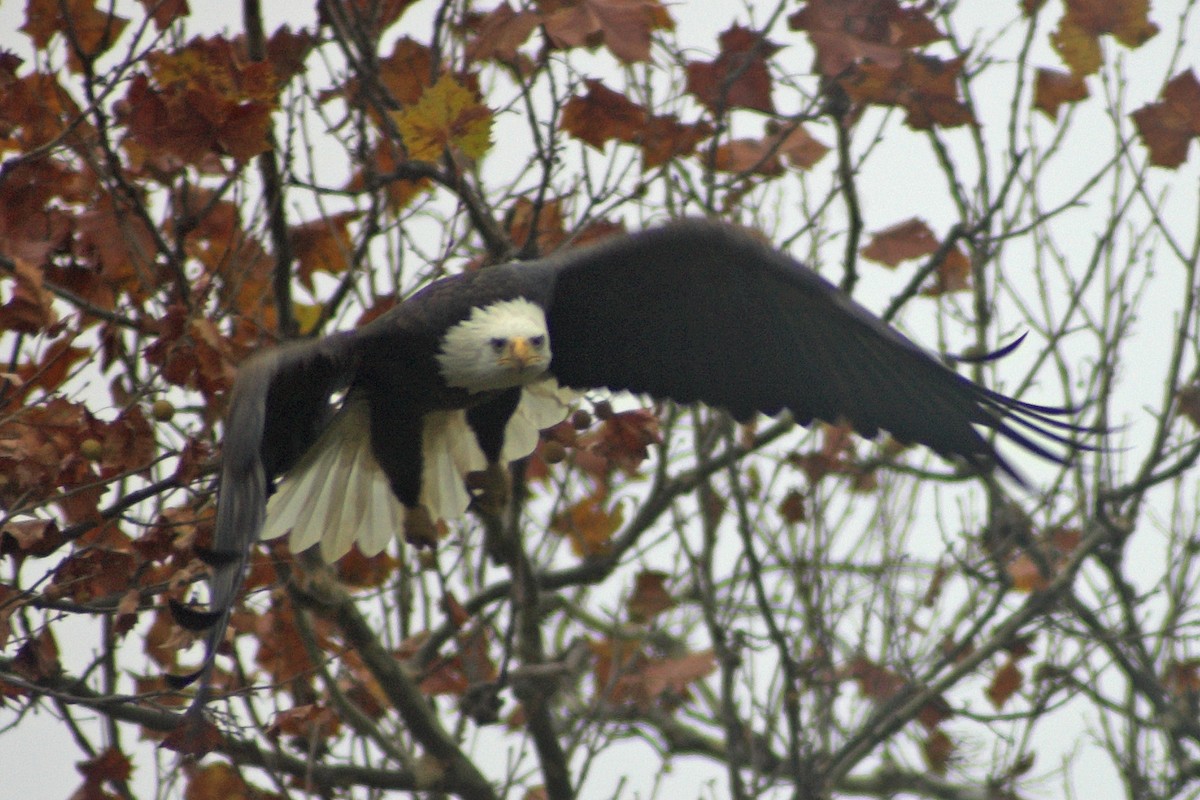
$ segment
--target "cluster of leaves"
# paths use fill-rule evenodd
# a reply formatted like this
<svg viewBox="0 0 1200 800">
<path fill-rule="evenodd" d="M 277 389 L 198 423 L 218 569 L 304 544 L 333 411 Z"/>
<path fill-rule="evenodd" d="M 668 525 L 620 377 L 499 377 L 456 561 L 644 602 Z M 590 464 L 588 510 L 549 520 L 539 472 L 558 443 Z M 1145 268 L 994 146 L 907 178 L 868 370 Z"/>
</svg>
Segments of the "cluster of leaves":
<svg viewBox="0 0 1200 800">
<path fill-rule="evenodd" d="M 533 457 L 518 470 L 518 507 L 507 517 L 451 521 L 436 552 L 352 553 L 328 571 L 275 547 L 257 549 L 214 674 L 220 726 L 180 732 L 185 696 L 168 690 L 162 674 L 188 670 L 192 641 L 165 608 L 192 595 L 211 535 L 222 413 L 239 361 L 263 345 L 377 317 L 412 288 L 443 273 L 577 246 L 668 214 L 701 213 L 792 231 L 777 242 L 843 269 L 842 287 L 855 289 L 861 257 L 905 282 L 884 313 L 891 320 L 915 297 L 974 303 L 968 319 L 982 348 L 995 313 L 1000 248 L 1061 213 L 1039 210 L 1042 173 L 1012 152 L 1002 188 L 964 189 L 945 137 L 965 135 L 985 154 L 985 119 L 972 83 L 997 61 L 957 39 L 948 10 L 896 0 L 818 0 L 781 4 L 765 22 L 733 17 L 698 51 L 674 38 L 683 7 L 652 0 L 543 0 L 476 11 L 443 4 L 423 37 L 412 0 L 318 2 L 311 25 L 264 31 L 257 2 L 246 3 L 245 33 L 190 36 L 186 2 L 142 2 L 143 16 L 129 19 L 92 0 L 30 0 L 22 28 L 27 58 L 0 51 L 0 390 L 0 708 L 20 713 L 51 698 L 77 738 L 88 741 L 70 707 L 93 708 L 111 723 L 80 765 L 80 797 L 132 796 L 143 754 L 119 735 L 124 725 L 191 757 L 179 779 L 188 797 L 273 796 L 261 783 L 336 796 L 356 789 L 438 791 L 488 799 L 519 786 L 530 797 L 573 797 L 593 761 L 630 733 L 650 740 L 666 758 L 689 753 L 721 765 L 734 797 L 788 786 L 801 792 L 956 796 L 985 778 L 992 796 L 1012 796 L 1036 760 L 1028 742 L 974 770 L 960 756 L 974 697 L 1034 730 L 1065 690 L 1087 693 L 1108 713 L 1118 705 L 1085 679 L 1096 646 L 1132 686 L 1128 722 L 1167 763 L 1158 778 L 1167 789 L 1196 775 L 1200 729 L 1169 712 L 1198 696 L 1200 666 L 1174 639 L 1155 652 L 1131 643 L 1142 613 L 1119 556 L 1147 490 L 1186 474 L 1200 453 L 1168 444 L 1176 413 L 1198 421 L 1198 378 L 1170 378 L 1153 460 L 1131 481 L 1063 469 L 1035 522 L 991 486 L 986 524 L 972 519 L 913 577 L 892 507 L 913 502 L 913 475 L 952 489 L 954 480 L 895 442 L 862 443 L 843 425 L 796 433 L 785 421 L 736 427 L 719 412 L 595 402 L 544 434 Z M 1110 40 L 1133 51 L 1160 33 L 1143 0 L 1026 1 L 1011 10 L 1032 41 L 1041 18 L 1057 20 L 1042 52 L 1062 67 L 1040 66 L 1024 47 L 1012 115 L 1039 112 L 1063 133 L 1111 61 Z M 890 137 L 931 144 L 960 215 L 942 234 L 927 211 L 876 221 L 857 196 L 874 147 L 861 132 L 876 124 Z M 1200 132 L 1200 82 L 1185 68 L 1164 82 L 1160 97 L 1127 114 L 1150 166 L 1179 169 Z M 1100 331 L 1099 371 L 1111 370 L 1128 311 L 1074 318 L 1090 279 L 1080 281 L 1060 325 L 1026 309 L 1022 320 L 1054 347 L 1079 328 Z M 1094 613 L 1071 587 L 1084 564 L 1095 564 L 1122 599 L 1114 621 Z M 63 618 L 99 618 L 101 655 L 92 659 L 63 640 Z M 1064 385 L 1112 386 L 1058 355 Z M 1046 621 L 1057 606 L 1098 644 L 1084 644 Z M 782 226 L 765 211 L 784 197 L 805 219 Z M 487 756 L 495 740 L 521 753 L 515 766 L 496 766 Z M 1143 702 L 1171 724 L 1138 729 Z"/>
</svg>

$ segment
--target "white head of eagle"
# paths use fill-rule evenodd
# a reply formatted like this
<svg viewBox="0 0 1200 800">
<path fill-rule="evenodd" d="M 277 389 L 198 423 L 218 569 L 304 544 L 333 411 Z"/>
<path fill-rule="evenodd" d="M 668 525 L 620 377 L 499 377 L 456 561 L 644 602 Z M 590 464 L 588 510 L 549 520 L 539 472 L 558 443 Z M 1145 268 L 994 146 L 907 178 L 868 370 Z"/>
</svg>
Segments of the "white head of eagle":
<svg viewBox="0 0 1200 800">
<path fill-rule="evenodd" d="M 528 384 L 541 378 L 549 367 L 551 354 L 547 324 L 542 308 L 529 300 L 518 298 L 475 308 L 469 317 L 450 328 L 445 334 L 441 350 L 437 356 L 442 376 L 448 385 L 476 392 L 507 389 Z"/>
</svg>

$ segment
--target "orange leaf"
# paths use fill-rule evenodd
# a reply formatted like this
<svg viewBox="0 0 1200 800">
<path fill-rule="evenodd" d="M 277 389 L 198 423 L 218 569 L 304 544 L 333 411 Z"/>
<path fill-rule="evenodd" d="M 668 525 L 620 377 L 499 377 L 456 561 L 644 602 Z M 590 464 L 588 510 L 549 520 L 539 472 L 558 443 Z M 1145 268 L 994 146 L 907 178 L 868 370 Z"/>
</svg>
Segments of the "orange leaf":
<svg viewBox="0 0 1200 800">
<path fill-rule="evenodd" d="M 367 557 L 356 547 L 352 547 L 350 551 L 337 562 L 335 566 L 339 580 L 351 586 L 362 588 L 377 587 L 383 585 L 394 573 L 400 562 L 385 550 L 374 556 Z"/>
<path fill-rule="evenodd" d="M 193 768 L 186 783 L 185 796 L 188 800 L 228 800 L 247 798 L 257 795 L 234 768 L 230 764 L 223 762 L 216 762 Z"/>
<path fill-rule="evenodd" d="M 380 80 L 400 106 L 406 106 L 416 103 L 430 84 L 433 56 L 430 48 L 408 37 L 402 37 L 396 41 L 391 53 L 380 61 Z M 356 80 L 352 80 L 346 87 L 345 92 L 351 99 L 356 101 L 359 88 Z"/>
<path fill-rule="evenodd" d="M 813 138 L 802 124 L 783 126 L 774 121 L 768 121 L 766 131 L 778 151 L 791 166 L 804 170 L 809 169 L 822 159 L 829 150 L 828 146 Z"/>
<path fill-rule="evenodd" d="M 553 532 L 568 536 L 575 554 L 584 558 L 604 555 L 610 550 L 612 537 L 623 523 L 623 512 L 618 504 L 611 512 L 605 509 L 603 497 L 591 496 L 585 498 L 553 517 L 550 528 Z"/>
<path fill-rule="evenodd" d="M 717 146 L 714 167 L 719 171 L 737 174 L 757 174 L 767 176 L 777 176 L 783 174 L 783 169 L 775 143 L 768 139 L 760 140 L 743 138 L 729 141 Z"/>
<path fill-rule="evenodd" d="M 349 223 L 360 216 L 360 211 L 345 212 L 292 227 L 289 231 L 289 236 L 297 263 L 297 275 L 301 282 L 311 293 L 314 289 L 312 277 L 315 272 L 323 272 L 333 275 L 344 273 L 350 266 L 350 256 L 354 249 L 348 227 Z"/>
<path fill-rule="evenodd" d="M 624 95 L 607 88 L 598 80 L 590 79 L 585 82 L 588 90 L 586 95 L 573 97 L 562 107 L 561 128 L 596 149 L 602 151 L 605 143 L 614 139 L 625 142 L 634 142 L 644 135 L 647 114 L 643 107 L 631 101 Z"/>
<path fill-rule="evenodd" d="M 1042 68 L 1037 71 L 1035 89 L 1034 106 L 1040 110 L 1053 120 L 1057 120 L 1058 110 L 1062 104 L 1082 101 L 1089 96 L 1089 91 L 1083 78 L 1077 74 Z"/>
<path fill-rule="evenodd" d="M 145 12 L 151 16 L 158 31 L 162 31 L 169 27 L 176 19 L 187 16 L 190 12 L 187 0 L 138 0 L 143 7 Z"/>
<path fill-rule="evenodd" d="M 509 215 L 509 230 L 514 246 L 518 248 L 523 248 L 529 245 L 531 237 L 535 237 L 536 253 L 547 253 L 556 249 L 566 238 L 561 200 L 544 201 L 537 212 L 535 220 L 535 204 L 527 198 L 518 197 Z M 537 227 L 536 238 L 533 229 L 535 223 Z"/>
<path fill-rule="evenodd" d="M 926 256 L 936 252 L 938 245 L 937 237 L 921 219 L 915 217 L 906 221 L 898 223 L 875 234 L 869 244 L 860 251 L 864 257 L 894 268 L 902 261 Z"/>
<path fill-rule="evenodd" d="M 945 257 L 938 266 L 933 283 L 922 289 L 922 294 L 926 296 L 936 296 L 955 291 L 964 291 L 970 288 L 971 267 L 968 258 L 957 244 L 947 251 Z"/>
</svg>

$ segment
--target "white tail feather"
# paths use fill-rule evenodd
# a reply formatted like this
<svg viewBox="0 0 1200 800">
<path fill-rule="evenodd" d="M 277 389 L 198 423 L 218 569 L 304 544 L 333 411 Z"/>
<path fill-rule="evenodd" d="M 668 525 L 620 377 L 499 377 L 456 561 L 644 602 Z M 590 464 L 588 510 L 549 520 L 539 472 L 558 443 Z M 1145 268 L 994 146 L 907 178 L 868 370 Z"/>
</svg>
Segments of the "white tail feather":
<svg viewBox="0 0 1200 800">
<path fill-rule="evenodd" d="M 289 546 L 296 553 L 319 543 L 323 559 L 332 562 L 344 555 L 355 542 L 365 555 L 379 554 L 394 536 L 402 536 L 405 509 L 392 492 L 370 449 L 368 405 L 363 398 L 349 398 L 321 437 L 279 484 L 269 501 L 261 538 L 270 540 L 290 533 Z M 455 519 L 465 514 L 471 498 L 465 487 L 464 476 L 487 465 L 463 411 L 446 411 L 427 415 L 423 435 L 423 468 L 421 502 L 435 519 Z M 560 388 L 552 378 L 525 387 L 519 404 L 506 429 L 502 460 L 508 462 L 525 457 L 536 447 L 539 431 L 563 420 L 576 393 Z"/>
</svg>

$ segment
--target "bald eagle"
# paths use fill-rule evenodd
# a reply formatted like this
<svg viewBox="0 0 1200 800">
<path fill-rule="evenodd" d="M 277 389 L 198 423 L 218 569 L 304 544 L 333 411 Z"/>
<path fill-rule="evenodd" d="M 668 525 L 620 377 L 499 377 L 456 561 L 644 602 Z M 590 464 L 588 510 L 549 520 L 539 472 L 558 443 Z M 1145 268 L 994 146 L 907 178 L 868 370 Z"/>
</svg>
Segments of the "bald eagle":
<svg viewBox="0 0 1200 800">
<path fill-rule="evenodd" d="M 477 501 L 495 508 L 506 502 L 506 465 L 532 452 L 539 432 L 566 417 L 570 389 L 606 388 L 725 408 L 738 420 L 789 410 L 799 423 L 847 421 L 866 438 L 884 429 L 903 442 L 924 444 L 943 455 L 959 457 L 981 472 L 994 466 L 1021 480 L 978 428 L 989 429 L 1043 458 L 1062 463 L 1066 458 L 1032 437 L 1067 445 L 1088 429 L 1057 419 L 1070 410 L 1029 404 L 983 388 L 949 369 L 811 270 L 741 229 L 711 221 L 687 220 L 527 262 L 500 265 L 438 280 L 361 329 L 276 347 L 249 360 L 237 374 L 226 421 L 208 611 L 174 604 L 175 617 L 188 628 L 209 630 L 202 668 L 173 682 L 181 686 L 206 672 L 225 628 L 252 545 L 257 538 L 288 535 L 294 552 L 318 545 L 326 560 L 336 560 L 355 543 L 368 555 L 381 551 L 396 534 L 420 545 L 434 542 L 436 518 L 460 516 L 473 499 L 463 486 L 466 473 L 483 472 L 483 491 Z"/>
</svg>

